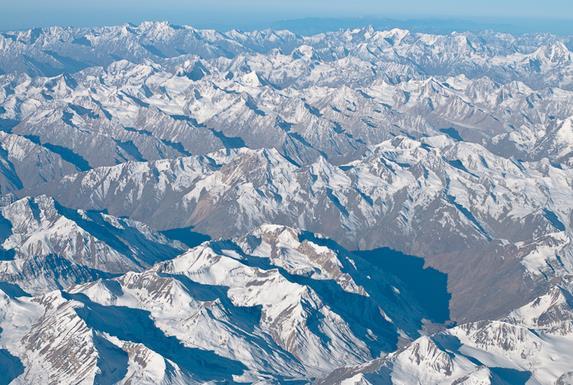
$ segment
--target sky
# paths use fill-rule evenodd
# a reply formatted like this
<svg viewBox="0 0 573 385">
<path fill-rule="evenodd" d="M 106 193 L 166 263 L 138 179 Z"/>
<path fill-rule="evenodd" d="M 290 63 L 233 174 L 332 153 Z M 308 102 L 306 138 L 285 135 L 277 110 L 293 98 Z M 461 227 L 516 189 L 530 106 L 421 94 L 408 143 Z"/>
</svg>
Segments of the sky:
<svg viewBox="0 0 573 385">
<path fill-rule="evenodd" d="M 320 18 L 362 17 L 399 19 L 438 18 L 516 20 L 524 24 L 534 19 L 550 23 L 554 21 L 573 21 L 573 0 L 390 0 L 250 0 L 62 0 L 0 0 L 0 30 L 10 30 L 57 25 L 89 26 L 118 24 L 128 22 L 138 23 L 145 20 L 165 20 L 178 24 L 188 24 L 203 28 L 231 29 L 238 28 L 246 29 L 270 26 L 276 21 L 311 17 Z"/>
</svg>

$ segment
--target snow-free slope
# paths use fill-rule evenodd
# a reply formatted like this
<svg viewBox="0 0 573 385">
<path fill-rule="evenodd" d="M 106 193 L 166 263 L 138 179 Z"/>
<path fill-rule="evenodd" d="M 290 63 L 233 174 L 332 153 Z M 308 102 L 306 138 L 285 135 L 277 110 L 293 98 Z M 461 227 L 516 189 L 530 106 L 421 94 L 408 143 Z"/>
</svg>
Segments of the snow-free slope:
<svg viewBox="0 0 573 385">
<path fill-rule="evenodd" d="M 51 194 L 65 204 L 85 209 L 108 209 L 111 214 L 146 221 L 158 229 L 193 227 L 198 231 L 215 236 L 237 236 L 267 222 L 290 224 L 325 234 L 351 249 L 374 250 L 384 246 L 408 254 L 425 258 L 429 264 L 448 274 L 455 320 L 478 319 L 486 315 L 501 316 L 509 308 L 521 305 L 544 291 L 548 277 L 566 274 L 573 265 L 571 250 L 572 176 L 571 169 L 556 167 L 546 160 L 535 162 L 520 162 L 496 155 L 476 144 L 455 141 L 442 134 L 418 141 L 404 137 L 396 137 L 371 148 L 363 158 L 339 167 L 322 158 L 307 166 L 298 166 L 273 149 L 220 151 L 203 156 L 144 163 L 130 162 L 67 176 L 58 182 L 39 186 L 34 193 Z M 499 289 L 506 295 L 498 296 Z"/>
</svg>

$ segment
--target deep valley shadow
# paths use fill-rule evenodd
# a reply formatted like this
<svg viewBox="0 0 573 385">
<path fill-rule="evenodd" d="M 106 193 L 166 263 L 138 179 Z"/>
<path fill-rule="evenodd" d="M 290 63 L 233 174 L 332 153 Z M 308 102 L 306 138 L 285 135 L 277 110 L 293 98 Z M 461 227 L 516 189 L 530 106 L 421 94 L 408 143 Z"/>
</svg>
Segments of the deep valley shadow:
<svg viewBox="0 0 573 385">
<path fill-rule="evenodd" d="M 498 367 L 496 368 L 490 368 L 490 370 L 493 375 L 492 381 L 493 380 L 492 384 L 497 385 L 525 385 L 530 378 L 532 373 L 528 371 L 520 371 L 515 369 L 503 368 Z"/>
<path fill-rule="evenodd" d="M 332 240 L 320 237 L 310 232 L 303 232 L 300 238 L 329 248 L 337 252 L 340 261 L 343 265 L 343 272 L 349 274 L 357 284 L 365 288 L 369 295 L 369 301 L 382 307 L 386 313 L 396 324 L 402 330 L 412 338 L 420 337 L 419 331 L 423 328 L 423 319 L 446 326 L 451 326 L 449 304 L 451 297 L 447 290 L 447 275 L 432 268 L 424 268 L 424 258 L 407 255 L 388 248 L 381 248 L 365 251 L 348 251 Z"/>
<path fill-rule="evenodd" d="M 386 274 L 391 274 L 400 280 L 408 290 L 409 292 L 425 310 L 427 319 L 437 323 L 442 323 L 447 322 L 450 318 L 449 304 L 451 297 L 447 287 L 448 281 L 448 275 L 432 268 L 424 267 L 424 258 L 404 254 L 389 248 L 379 248 L 373 250 L 352 252 L 359 258 L 355 259 L 359 271 L 361 270 L 360 263 L 360 259 L 364 260 Z"/>
<path fill-rule="evenodd" d="M 4 349 L 0 349 L 0 385 L 8 385 L 16 378 L 24 372 L 24 367 L 21 362 L 17 357 L 11 355 L 8 351 Z"/>
<path fill-rule="evenodd" d="M 0 349 L 0 385 L 6 385 L 10 384 L 10 383 L 24 372 L 24 367 L 20 359 L 12 355 L 9 351 L 4 349 Z M 0 328 L 0 334 L 3 332 L 2 328 Z"/>
<path fill-rule="evenodd" d="M 162 234 L 169 239 L 178 241 L 190 248 L 194 248 L 204 242 L 211 240 L 211 237 L 208 235 L 193 231 L 193 227 L 188 227 L 186 228 L 171 229 L 169 230 L 161 231 Z"/>
</svg>

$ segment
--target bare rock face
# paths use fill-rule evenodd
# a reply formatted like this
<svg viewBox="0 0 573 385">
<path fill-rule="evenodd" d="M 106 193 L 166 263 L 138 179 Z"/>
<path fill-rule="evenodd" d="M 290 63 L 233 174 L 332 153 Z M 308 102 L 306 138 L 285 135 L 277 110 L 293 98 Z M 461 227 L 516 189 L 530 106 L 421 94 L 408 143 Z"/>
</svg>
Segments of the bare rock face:
<svg viewBox="0 0 573 385">
<path fill-rule="evenodd" d="M 423 256 L 429 265 L 448 274 L 454 319 L 467 320 L 502 316 L 509 307 L 524 304 L 547 289 L 546 277 L 566 273 L 573 264 L 569 226 L 572 211 L 569 191 L 573 176 L 570 169 L 561 169 L 545 162 L 525 162 L 517 164 L 478 145 L 454 141 L 441 135 L 417 141 L 402 136 L 380 143 L 362 158 L 343 166 L 335 166 L 323 158 L 307 166 L 297 166 L 274 149 L 221 151 L 209 155 L 143 163 L 127 163 L 67 176 L 57 182 L 39 186 L 31 192 L 51 194 L 65 204 L 85 209 L 108 209 L 110 213 L 150 223 L 158 229 L 192 227 L 201 232 L 224 237 L 237 236 L 266 222 L 292 224 L 325 234 L 351 249 L 376 249 L 380 244 L 410 255 Z M 475 290 L 480 290 L 481 297 L 475 297 Z M 496 295 L 503 289 L 505 296 Z"/>
<path fill-rule="evenodd" d="M 573 383 L 573 372 L 569 372 L 564 374 L 557 380 L 556 385 L 567 385 Z"/>
</svg>

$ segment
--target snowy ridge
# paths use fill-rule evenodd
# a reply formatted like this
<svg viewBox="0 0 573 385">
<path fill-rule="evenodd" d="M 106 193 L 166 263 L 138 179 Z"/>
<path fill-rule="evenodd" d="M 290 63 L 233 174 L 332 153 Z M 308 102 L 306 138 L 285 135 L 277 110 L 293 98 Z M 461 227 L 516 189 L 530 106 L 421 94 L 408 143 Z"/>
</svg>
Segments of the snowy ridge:
<svg viewBox="0 0 573 385">
<path fill-rule="evenodd" d="M 455 315 L 457 305 L 470 307 L 473 295 L 456 297 L 456 292 L 474 279 L 473 287 L 491 293 L 490 311 L 496 316 L 503 315 L 507 305 L 496 294 L 499 283 L 490 268 L 494 263 L 506 278 L 519 283 L 513 297 L 508 294 L 506 301 L 527 301 L 543 290 L 545 276 L 569 273 L 572 267 L 570 219 L 571 211 L 570 188 L 573 178 L 569 169 L 558 168 L 547 162 L 517 162 L 493 154 L 476 144 L 454 141 L 443 135 L 417 141 L 404 137 L 396 137 L 371 148 L 364 158 L 339 167 L 322 158 L 307 166 L 297 166 L 274 149 L 253 150 L 244 149 L 170 161 L 143 163 L 129 163 L 68 176 L 54 184 L 39 186 L 34 192 L 51 194 L 63 203 L 85 209 L 108 209 L 111 214 L 145 221 L 160 229 L 192 227 L 201 232 L 226 237 L 239 235 L 266 222 L 291 223 L 330 236 L 350 248 L 370 249 L 382 244 L 412 255 L 423 255 L 434 266 L 450 274 L 452 258 L 468 260 L 467 268 L 450 275 Z M 476 261 L 471 250 L 480 246 L 484 255 L 482 261 Z M 468 318 L 479 316 L 468 314 L 467 308 L 459 310 Z M 441 229 L 437 238 L 434 225 Z M 524 273 L 531 277 L 524 281 Z"/>
<path fill-rule="evenodd" d="M 34 198 L 24 198 L 0 209 L 1 242 L 0 257 L 0 280 L 18 285 L 25 291 L 32 293 L 39 293 L 129 271 L 141 271 L 157 262 L 176 255 L 186 247 L 182 244 L 167 239 L 143 224 L 130 220 L 117 218 L 103 213 L 67 209 L 48 196 L 41 196 Z"/>
<path fill-rule="evenodd" d="M 30 140 L 79 169 L 111 165 L 130 160 L 150 160 L 205 153 L 222 148 L 251 147 L 273 147 L 298 164 L 312 162 L 322 155 L 339 164 L 361 157 L 368 145 L 376 144 L 395 135 L 406 134 L 415 138 L 444 131 L 464 140 L 480 143 L 497 154 L 531 160 L 549 159 L 556 164 L 569 164 L 572 150 L 569 120 L 573 114 L 570 103 L 572 62 L 567 59 L 568 43 L 551 36 L 514 37 L 502 34 L 454 34 L 442 36 L 363 30 L 341 32 L 302 38 L 280 30 L 244 34 L 236 31 L 225 34 L 157 23 L 87 30 L 58 28 L 5 34 L 6 47 L 1 51 L 13 65 L 35 56 L 34 70 L 7 70 L 0 77 L 0 129 Z M 63 69 L 47 77 L 34 74 L 43 59 Z M 88 55 L 91 61 L 83 63 L 66 55 Z M 170 47 L 171 54 L 156 55 L 163 50 L 153 45 Z M 81 44 L 91 40 L 101 42 L 102 46 Z M 53 44 L 65 52 L 54 54 Z"/>
<path fill-rule="evenodd" d="M 34 297 L 11 297 L 1 292 L 4 303 L 0 317 L 1 326 L 0 345 L 21 362 L 23 369 L 15 383 L 41 382 L 88 383 L 106 378 L 118 383 L 128 383 L 136 378 L 145 383 L 156 381 L 172 384 L 211 381 L 242 381 L 284 379 L 308 380 L 326 375 L 332 369 L 350 363 L 360 363 L 395 349 L 399 333 L 406 341 L 420 335 L 425 310 L 409 293 L 408 285 L 371 265 L 368 278 L 354 266 L 369 263 L 339 247 L 332 249 L 327 239 L 283 226 L 265 225 L 237 241 L 213 241 L 204 243 L 171 260 L 140 273 L 131 272 L 113 279 L 100 279 L 65 291 L 56 291 Z M 409 309 L 410 317 L 403 317 L 404 308 Z M 420 317 L 417 325 L 412 322 L 415 314 Z M 281 267 L 287 258 L 289 266 Z"/>
<path fill-rule="evenodd" d="M 573 358 L 571 350 L 567 348 L 573 342 L 571 290 L 561 287 L 554 287 L 549 293 L 536 299 L 531 303 L 515 311 L 504 320 L 487 321 L 465 324 L 431 336 L 422 337 L 403 349 L 384 358 L 361 367 L 340 369 L 318 383 L 324 384 L 409 384 L 419 382 L 426 384 L 567 384 L 572 375 L 570 362 Z M 566 327 L 554 328 L 546 326 L 545 319 L 551 319 Z M 560 311 L 558 322 L 555 318 L 556 311 Z"/>
</svg>

